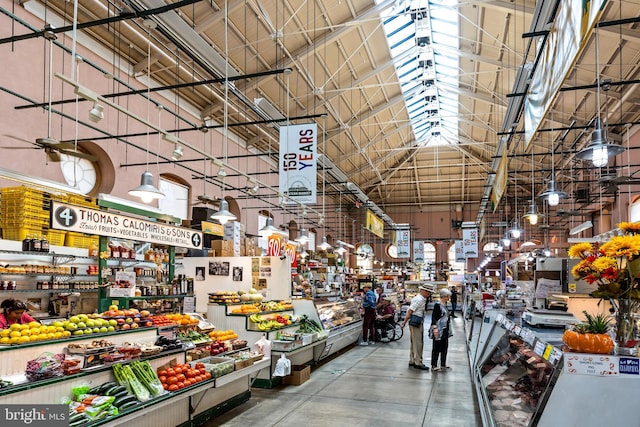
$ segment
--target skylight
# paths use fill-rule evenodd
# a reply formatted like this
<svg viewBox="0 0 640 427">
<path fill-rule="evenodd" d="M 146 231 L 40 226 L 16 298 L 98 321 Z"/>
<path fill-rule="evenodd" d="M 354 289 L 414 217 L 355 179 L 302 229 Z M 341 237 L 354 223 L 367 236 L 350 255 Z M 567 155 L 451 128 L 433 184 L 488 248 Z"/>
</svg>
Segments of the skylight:
<svg viewBox="0 0 640 427">
<path fill-rule="evenodd" d="M 404 0 L 395 8 L 385 10 L 381 17 L 402 90 L 415 137 L 415 145 L 426 146 L 456 143 L 458 139 L 458 59 L 456 55 L 458 48 L 458 16 L 456 8 L 445 5 L 452 2 L 423 0 Z"/>
</svg>

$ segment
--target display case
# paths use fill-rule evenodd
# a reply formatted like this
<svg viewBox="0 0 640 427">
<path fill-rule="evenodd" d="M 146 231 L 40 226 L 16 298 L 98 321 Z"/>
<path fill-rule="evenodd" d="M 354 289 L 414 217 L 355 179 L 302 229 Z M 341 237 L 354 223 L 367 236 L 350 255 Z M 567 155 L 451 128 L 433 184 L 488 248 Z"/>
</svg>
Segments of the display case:
<svg viewBox="0 0 640 427">
<path fill-rule="evenodd" d="M 522 327 L 500 313 L 490 322 L 483 322 L 477 345 L 478 353 L 475 363 L 471 360 L 475 385 L 484 426 L 526 426 L 549 427 L 560 425 L 592 426 L 615 422 L 622 425 L 638 425 L 638 416 L 634 397 L 640 382 L 640 359 L 636 357 L 622 357 L 614 355 L 562 352 L 558 345 L 553 345 L 555 334 L 548 331 Z M 499 311 L 488 310 L 486 314 Z"/>
<path fill-rule="evenodd" d="M 360 312 L 360 305 L 356 300 L 350 299 L 336 299 L 334 300 L 294 300 L 293 303 L 296 315 L 305 315 L 322 325 L 326 336 L 326 340 L 322 346 L 315 346 L 314 351 L 313 360 L 318 361 L 344 348 L 357 342 L 362 332 L 362 320 Z"/>
<path fill-rule="evenodd" d="M 316 299 L 315 304 L 319 318 L 324 329 L 328 331 L 335 330 L 341 327 L 346 326 L 355 322 L 361 320 L 361 316 L 358 304 L 353 300 L 341 300 L 331 301 L 324 299 Z"/>
</svg>

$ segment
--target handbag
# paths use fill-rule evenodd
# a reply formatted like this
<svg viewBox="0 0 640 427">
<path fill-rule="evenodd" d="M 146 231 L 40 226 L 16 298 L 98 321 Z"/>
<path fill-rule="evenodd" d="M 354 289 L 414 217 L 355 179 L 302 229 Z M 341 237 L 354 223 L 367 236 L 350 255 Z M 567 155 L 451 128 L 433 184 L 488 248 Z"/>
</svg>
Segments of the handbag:
<svg viewBox="0 0 640 427">
<path fill-rule="evenodd" d="M 415 327 L 419 327 L 422 325 L 423 321 L 423 317 L 413 314 L 411 314 L 409 321 L 409 325 Z"/>
</svg>

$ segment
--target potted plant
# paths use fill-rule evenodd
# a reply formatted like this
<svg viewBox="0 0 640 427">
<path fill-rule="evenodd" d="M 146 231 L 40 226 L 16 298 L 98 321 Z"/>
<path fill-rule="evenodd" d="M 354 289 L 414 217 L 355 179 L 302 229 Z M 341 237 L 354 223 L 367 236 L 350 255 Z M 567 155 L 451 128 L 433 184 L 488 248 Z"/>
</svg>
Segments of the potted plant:
<svg viewBox="0 0 640 427">
<path fill-rule="evenodd" d="M 587 323 L 578 324 L 574 326 L 572 330 L 566 330 L 563 335 L 562 340 L 571 350 L 578 352 L 601 354 L 609 354 L 614 348 L 614 343 L 611 337 L 607 333 L 609 329 L 609 320 L 604 314 L 591 315 L 583 310 Z"/>
</svg>

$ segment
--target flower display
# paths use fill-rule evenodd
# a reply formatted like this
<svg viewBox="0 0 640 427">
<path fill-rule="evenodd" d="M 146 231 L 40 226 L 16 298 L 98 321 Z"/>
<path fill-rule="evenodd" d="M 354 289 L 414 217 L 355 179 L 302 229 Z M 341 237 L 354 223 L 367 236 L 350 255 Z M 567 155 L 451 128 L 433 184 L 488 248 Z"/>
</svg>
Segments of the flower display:
<svg viewBox="0 0 640 427">
<path fill-rule="evenodd" d="M 581 259 L 579 263 L 574 266 L 571 272 L 576 279 L 582 279 L 597 288 L 589 294 L 594 298 L 609 299 L 616 312 L 616 342 L 625 347 L 636 346 L 636 340 L 637 328 L 633 315 L 640 307 L 640 223 L 621 222 L 618 227 L 624 234 L 613 237 L 608 241 L 601 244 L 597 243 L 579 243 L 569 247 L 568 254 L 571 258 Z"/>
</svg>

